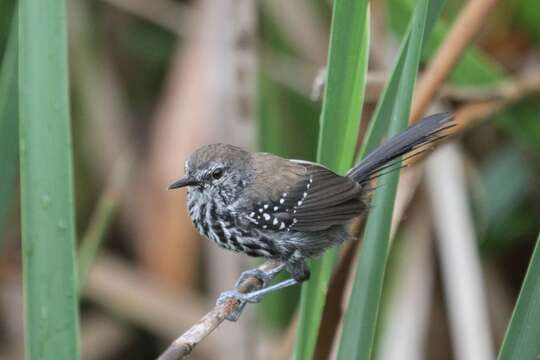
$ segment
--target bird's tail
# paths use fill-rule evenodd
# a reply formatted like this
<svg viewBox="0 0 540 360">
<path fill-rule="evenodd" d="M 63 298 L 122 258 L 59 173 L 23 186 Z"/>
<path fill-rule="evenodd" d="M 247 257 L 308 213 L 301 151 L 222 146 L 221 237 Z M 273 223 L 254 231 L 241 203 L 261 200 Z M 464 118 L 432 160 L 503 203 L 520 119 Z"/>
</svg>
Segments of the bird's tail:
<svg viewBox="0 0 540 360">
<path fill-rule="evenodd" d="M 418 155 L 426 150 L 426 145 L 433 143 L 448 135 L 443 132 L 454 126 L 453 115 L 446 113 L 440 113 L 425 117 L 417 123 L 399 134 L 389 139 L 376 149 L 369 154 L 347 173 L 347 176 L 359 183 L 364 183 L 380 175 L 382 170 L 390 168 L 394 165 L 398 164 L 401 160 L 393 161 L 404 155 L 409 155 L 407 158 Z"/>
</svg>

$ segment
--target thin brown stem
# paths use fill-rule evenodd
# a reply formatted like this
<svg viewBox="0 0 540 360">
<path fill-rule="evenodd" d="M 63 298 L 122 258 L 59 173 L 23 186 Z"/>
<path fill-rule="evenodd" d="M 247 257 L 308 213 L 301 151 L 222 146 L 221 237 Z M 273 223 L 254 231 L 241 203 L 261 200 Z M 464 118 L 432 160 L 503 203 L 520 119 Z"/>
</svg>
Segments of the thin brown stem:
<svg viewBox="0 0 540 360">
<path fill-rule="evenodd" d="M 496 0 L 478 0 L 468 2 L 453 25 L 451 30 L 443 43 L 440 47 L 427 68 L 424 72 L 415 90 L 415 96 L 410 117 L 412 121 L 418 120 L 426 110 L 436 94 L 454 67 L 470 44 L 479 32 L 486 20 L 487 16 L 492 8 L 496 4 Z"/>
<path fill-rule="evenodd" d="M 157 360 L 176 360 L 183 359 L 191 353 L 196 346 L 216 329 L 241 303 L 237 300 L 232 298 L 220 304 L 216 304 L 214 308 L 200 319 L 200 320 L 176 339 L 171 344 Z M 242 293 L 248 293 L 260 289 L 262 284 L 258 278 L 254 277 L 249 277 L 235 289 Z M 272 261 L 267 261 L 257 269 L 267 272 L 277 267 L 279 263 Z"/>
</svg>

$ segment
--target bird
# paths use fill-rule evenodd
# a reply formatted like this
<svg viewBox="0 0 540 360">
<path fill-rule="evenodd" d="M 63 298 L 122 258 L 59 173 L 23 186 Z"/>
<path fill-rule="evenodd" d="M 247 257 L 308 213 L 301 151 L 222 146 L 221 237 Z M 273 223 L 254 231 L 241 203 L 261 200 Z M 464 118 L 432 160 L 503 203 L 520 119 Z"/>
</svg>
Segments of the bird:
<svg viewBox="0 0 540 360">
<path fill-rule="evenodd" d="M 235 297 L 241 304 L 226 319 L 236 321 L 247 303 L 259 302 L 268 293 L 306 281 L 311 277 L 307 260 L 321 256 L 328 248 L 338 245 L 351 238 L 350 225 L 354 219 L 366 213 L 369 208 L 369 201 L 373 180 L 385 172 L 401 168 L 401 156 L 411 157 L 423 152 L 448 134 L 445 130 L 456 125 L 450 113 L 438 113 L 424 118 L 400 133 L 388 139 L 342 176 L 320 164 L 303 160 L 287 159 L 270 153 L 258 152 L 252 153 L 235 146 L 221 143 L 206 145 L 194 151 L 184 164 L 184 177 L 170 184 L 168 189 L 177 189 L 187 187 L 187 211 L 198 232 L 222 248 L 254 257 L 261 257 L 278 261 L 279 265 L 268 273 L 258 269 L 244 270 L 236 284 L 253 275 L 261 281 L 262 289 L 246 294 L 233 290 L 223 292 L 218 299 L 218 304 Z M 275 285 L 269 285 L 274 277 L 285 269 L 292 277 Z"/>
</svg>

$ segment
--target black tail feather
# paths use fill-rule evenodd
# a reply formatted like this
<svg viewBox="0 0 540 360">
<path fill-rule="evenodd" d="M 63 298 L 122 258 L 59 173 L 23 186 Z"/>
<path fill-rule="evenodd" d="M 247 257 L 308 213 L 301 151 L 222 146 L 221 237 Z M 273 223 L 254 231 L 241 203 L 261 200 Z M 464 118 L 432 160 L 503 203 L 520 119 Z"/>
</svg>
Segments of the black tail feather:
<svg viewBox="0 0 540 360">
<path fill-rule="evenodd" d="M 382 166 L 378 168 L 374 171 L 360 183 L 368 182 L 379 177 L 404 168 L 408 165 L 401 163 L 410 159 L 433 150 L 433 148 L 427 146 L 421 146 L 419 150 L 415 149 L 415 151 L 409 153 L 401 159 L 395 159 Z M 445 136 L 441 136 L 442 139 Z M 440 138 L 436 139 L 439 140 Z"/>
<path fill-rule="evenodd" d="M 365 157 L 362 161 L 348 172 L 347 176 L 359 183 L 363 183 L 379 175 L 381 171 L 399 163 L 399 161 L 391 163 L 392 161 L 403 155 L 408 154 L 422 147 L 435 142 L 445 137 L 444 131 L 454 126 L 453 119 L 453 115 L 446 113 L 441 113 L 428 116 L 423 119 L 403 132 L 391 138 Z M 406 158 L 413 157 L 425 151 L 421 149 L 419 152 L 411 154 Z"/>
</svg>

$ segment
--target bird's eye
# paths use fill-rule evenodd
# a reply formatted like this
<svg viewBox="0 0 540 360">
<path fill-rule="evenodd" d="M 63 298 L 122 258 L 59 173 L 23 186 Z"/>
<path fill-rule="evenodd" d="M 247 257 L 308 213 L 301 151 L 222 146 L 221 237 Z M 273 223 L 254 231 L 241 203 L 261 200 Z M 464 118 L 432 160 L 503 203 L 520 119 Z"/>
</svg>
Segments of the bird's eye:
<svg viewBox="0 0 540 360">
<path fill-rule="evenodd" d="M 216 168 L 216 169 L 212 171 L 212 178 L 216 180 L 220 179 L 223 175 L 224 172 L 222 168 Z"/>
</svg>

